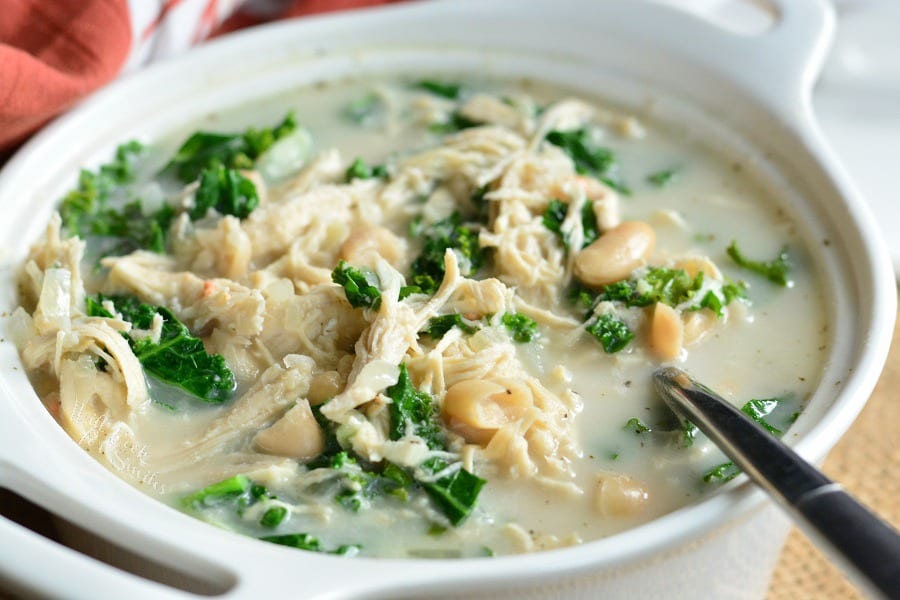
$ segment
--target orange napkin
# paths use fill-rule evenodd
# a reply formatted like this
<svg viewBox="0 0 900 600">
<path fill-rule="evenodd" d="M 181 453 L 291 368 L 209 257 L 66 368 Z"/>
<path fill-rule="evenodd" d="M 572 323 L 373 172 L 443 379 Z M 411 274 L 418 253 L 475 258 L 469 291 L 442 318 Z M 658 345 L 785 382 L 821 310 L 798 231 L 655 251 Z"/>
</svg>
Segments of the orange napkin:
<svg viewBox="0 0 900 600">
<path fill-rule="evenodd" d="M 0 13 L 0 149 L 8 148 L 18 143 L 52 117 L 70 107 L 87 94 L 115 77 L 129 52 L 131 39 L 129 15 L 125 0 L 2 0 L 4 5 Z"/>
<path fill-rule="evenodd" d="M 132 49 L 132 25 L 127 0 L 0 0 L 0 151 L 0 155 L 9 151 L 52 118 L 73 106 L 76 102 L 114 78 L 121 70 Z M 280 11 L 267 18 L 282 18 L 375 5 L 397 0 L 282 0 Z M 248 11 L 254 7 L 250 0 L 247 13 L 238 12 L 230 16 L 212 35 L 217 35 L 264 21 Z M 165 18 L 168 11 L 179 4 L 180 0 L 160 1 L 160 19 Z M 208 0 L 207 8 L 214 12 L 226 4 L 215 0 Z M 230 5 L 244 1 L 232 0 Z M 138 0 L 150 3 L 157 0 Z"/>
</svg>

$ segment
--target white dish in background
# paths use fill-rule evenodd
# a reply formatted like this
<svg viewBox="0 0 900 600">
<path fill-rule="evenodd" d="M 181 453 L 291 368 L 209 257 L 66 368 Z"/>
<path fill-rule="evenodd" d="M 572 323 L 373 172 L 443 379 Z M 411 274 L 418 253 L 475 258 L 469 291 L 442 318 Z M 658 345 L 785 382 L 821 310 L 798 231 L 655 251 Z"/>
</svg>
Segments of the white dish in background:
<svg viewBox="0 0 900 600">
<path fill-rule="evenodd" d="M 813 97 L 814 109 L 823 129 L 865 200 L 872 208 L 891 253 L 896 273 L 900 275 L 900 194 L 897 181 L 898 161 L 900 154 L 900 2 L 881 0 L 858 0 L 840 3 L 836 39 Z"/>
<path fill-rule="evenodd" d="M 820 262 L 834 312 L 833 349 L 822 383 L 788 437 L 805 458 L 818 462 L 846 430 L 872 390 L 887 354 L 896 306 L 892 269 L 873 220 L 819 135 L 810 111 L 809 94 L 834 25 L 829 8 L 819 0 L 782 0 L 779 24 L 754 38 L 733 35 L 671 9 L 638 2 L 567 0 L 560 3 L 464 0 L 404 5 L 280 24 L 233 36 L 114 84 L 38 135 L 0 173 L 0 199 L 8 209 L 0 233 L 7 245 L 0 277 L 0 312 L 9 313 L 17 304 L 12 272 L 47 221 L 55 200 L 71 184 L 79 166 L 97 164 L 122 139 L 156 140 L 221 107 L 238 105 L 322 78 L 397 72 L 474 72 L 541 78 L 639 108 L 651 101 L 662 120 L 676 118 L 711 135 L 717 145 L 749 154 L 761 180 L 785 187 L 785 206 L 811 243 L 829 240 Z M 0 343 L 0 484 L 90 531 L 144 557 L 207 582 L 206 591 L 258 598 L 287 590 L 317 598 L 457 597 L 463 593 L 485 598 L 594 597 L 694 597 L 700 584 L 705 596 L 761 598 L 789 524 L 748 482 L 613 538 L 550 552 L 485 560 L 412 560 L 342 559 L 268 545 L 212 528 L 149 498 L 116 478 L 77 447 L 44 409 L 24 375 L 11 341 Z M 93 598 L 101 590 L 110 597 L 195 597 L 97 563 L 0 518 L 0 579 L 35 595 Z"/>
</svg>

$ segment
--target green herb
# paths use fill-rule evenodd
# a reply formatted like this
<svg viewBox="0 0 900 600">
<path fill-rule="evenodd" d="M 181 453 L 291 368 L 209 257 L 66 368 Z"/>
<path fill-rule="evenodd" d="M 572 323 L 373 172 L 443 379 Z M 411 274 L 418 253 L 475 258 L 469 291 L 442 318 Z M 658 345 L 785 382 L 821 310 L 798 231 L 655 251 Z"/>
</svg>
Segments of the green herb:
<svg viewBox="0 0 900 600">
<path fill-rule="evenodd" d="M 733 479 L 741 473 L 740 469 L 731 461 L 717 465 L 705 473 L 702 478 L 704 482 L 710 483 L 711 482 L 724 483 Z"/>
<path fill-rule="evenodd" d="M 237 475 L 228 479 L 211 485 L 183 498 L 182 502 L 184 506 L 195 509 L 228 500 L 234 499 L 248 492 L 251 486 L 251 481 L 246 475 Z"/>
<path fill-rule="evenodd" d="M 157 252 L 164 252 L 166 234 L 174 215 L 173 209 L 165 203 L 155 212 L 145 214 L 140 200 L 133 200 L 119 209 L 108 208 L 108 201 L 116 190 L 135 180 L 135 164 L 146 149 L 139 142 L 133 141 L 118 146 L 111 162 L 100 166 L 97 171 L 81 170 L 76 188 L 65 195 L 61 203 L 60 212 L 64 227 L 68 233 L 85 239 L 89 236 L 118 238 L 119 242 L 103 255 L 117 255 L 126 254 L 138 249 L 147 249 Z"/>
<path fill-rule="evenodd" d="M 426 91 L 430 93 L 447 99 L 454 100 L 459 99 L 463 86 L 459 83 L 446 83 L 433 80 L 422 80 L 415 83 L 413 87 Z"/>
<path fill-rule="evenodd" d="M 770 398 L 766 399 L 753 399 L 746 403 L 741 410 L 759 424 L 771 434 L 778 436 L 782 434 L 781 430 L 769 424 L 764 418 L 772 413 L 779 405 L 781 398 Z"/>
<path fill-rule="evenodd" d="M 664 187 L 672 181 L 676 176 L 678 172 L 674 169 L 666 169 L 651 174 L 646 177 L 648 182 L 656 187 L 660 188 Z"/>
<path fill-rule="evenodd" d="M 457 525 L 470 515 L 477 502 L 477 498 L 486 481 L 464 469 L 460 468 L 451 475 L 439 479 L 433 482 L 419 482 L 431 498 L 453 525 Z M 421 467 L 433 473 L 437 473 L 448 467 L 448 463 L 437 458 L 426 460 Z"/>
<path fill-rule="evenodd" d="M 432 294 L 439 288 L 445 274 L 444 257 L 446 249 L 453 249 L 460 259 L 460 271 L 465 276 L 471 275 L 484 264 L 484 252 L 479 245 L 477 232 L 463 224 L 459 213 L 454 213 L 449 217 L 433 224 L 423 231 L 424 244 L 421 253 L 413 262 L 411 268 L 412 273 L 411 284 L 420 288 L 423 293 Z"/>
<path fill-rule="evenodd" d="M 274 506 L 265 511 L 260 520 L 260 525 L 269 528 L 275 528 L 282 523 L 288 514 L 288 509 L 283 506 Z"/>
<path fill-rule="evenodd" d="M 627 421 L 624 427 L 625 431 L 630 431 L 636 434 L 648 433 L 652 431 L 652 429 L 638 418 L 634 417 Z"/>
<path fill-rule="evenodd" d="M 429 131 L 439 135 L 444 135 L 454 133 L 469 128 L 481 125 L 481 123 L 468 118 L 464 116 L 457 111 L 453 111 L 448 117 L 446 121 L 433 123 L 429 125 Z"/>
<path fill-rule="evenodd" d="M 473 324 L 458 313 L 443 315 L 431 318 L 424 332 L 434 339 L 440 339 L 449 331 L 455 327 L 468 334 L 476 333 L 478 327 Z"/>
<path fill-rule="evenodd" d="M 562 225 L 567 215 L 568 209 L 568 204 L 558 199 L 551 199 L 543 213 L 542 222 L 547 229 L 556 234 L 563 240 L 565 246 L 568 247 L 568 242 L 562 231 Z"/>
<path fill-rule="evenodd" d="M 593 292 L 579 284 L 575 283 L 568 288 L 567 293 L 567 299 L 577 308 L 585 310 L 591 309 L 595 300 Z"/>
<path fill-rule="evenodd" d="M 525 315 L 518 313 L 505 313 L 501 318 L 501 323 L 508 329 L 512 336 L 514 341 L 521 343 L 526 343 L 530 342 L 538 336 L 538 325 L 536 321 Z"/>
<path fill-rule="evenodd" d="M 390 407 L 391 422 L 389 436 L 391 440 L 398 440 L 408 434 L 416 435 L 424 440 L 431 450 L 442 449 L 444 442 L 444 437 L 432 396 L 426 392 L 418 390 L 413 386 L 405 364 L 401 364 L 399 377 L 397 383 L 385 390 L 385 395 L 392 400 Z"/>
<path fill-rule="evenodd" d="M 323 548 L 319 539 L 307 533 L 294 533 L 274 536 L 266 536 L 259 538 L 260 540 L 293 548 L 310 551 L 346 556 L 354 556 L 358 554 L 361 549 L 361 545 L 342 545 L 334 550 L 327 550 Z"/>
<path fill-rule="evenodd" d="M 413 238 L 417 238 L 423 235 L 426 228 L 426 225 L 424 219 L 420 214 L 410 220 L 408 227 L 408 231 L 409 237 Z"/>
<path fill-rule="evenodd" d="M 293 132 L 297 126 L 293 112 L 289 112 L 282 121 L 274 127 L 261 129 L 249 128 L 242 133 L 216 133 L 199 131 L 190 136 L 182 145 L 162 171 L 172 173 L 184 183 L 196 180 L 204 170 L 219 165 L 234 169 L 248 169 L 253 167 L 255 160 L 278 140 Z"/>
<path fill-rule="evenodd" d="M 102 307 L 102 302 L 107 300 L 113 303 L 116 311 L 121 314 L 123 319 L 139 329 L 147 330 L 152 328 L 154 319 L 157 314 L 162 318 L 161 334 L 157 344 L 148 337 L 136 338 L 126 335 L 132 350 L 146 371 L 165 383 L 178 387 L 205 402 L 218 404 L 226 400 L 235 387 L 234 376 L 221 355 L 207 353 L 200 338 L 193 336 L 185 325 L 180 322 L 168 308 L 152 306 L 130 297 L 105 297 L 98 295 L 97 299 L 87 302 L 88 316 L 113 317 L 110 313 Z"/>
<path fill-rule="evenodd" d="M 259 204 L 258 194 L 255 186 L 252 181 L 242 175 L 236 170 L 224 167 L 220 164 L 205 169 L 201 174 L 199 186 L 195 195 L 194 207 L 189 211 L 190 218 L 195 220 L 203 218 L 207 213 L 209 209 L 215 209 L 220 215 L 232 215 L 242 219 L 246 218 Z"/>
<path fill-rule="evenodd" d="M 700 432 L 696 425 L 685 419 L 682 423 L 682 427 L 681 431 L 682 435 L 682 446 L 686 448 L 693 446 L 697 436 Z"/>
<path fill-rule="evenodd" d="M 478 220 L 485 223 L 488 220 L 490 208 L 490 203 L 485 197 L 489 190 L 489 184 L 486 184 L 475 191 L 470 198 L 472 204 L 475 209 L 475 215 Z"/>
<path fill-rule="evenodd" d="M 605 313 L 597 316 L 596 320 L 586 328 L 587 332 L 594 336 L 601 344 L 605 353 L 614 353 L 623 349 L 634 337 L 634 335 L 623 320 L 612 313 Z"/>
<path fill-rule="evenodd" d="M 793 395 L 788 394 L 783 396 L 763 399 L 752 399 L 741 406 L 741 411 L 747 415 L 772 435 L 779 436 L 783 434 L 782 430 L 773 426 L 765 418 L 772 417 L 780 408 L 788 406 Z M 723 483 L 731 480 L 741 472 L 739 468 L 731 462 L 726 462 L 713 468 L 703 475 L 703 482 L 714 482 Z M 791 423 L 796 412 L 787 417 L 787 424 Z"/>
<path fill-rule="evenodd" d="M 386 169 L 383 165 L 369 166 L 363 159 L 358 156 L 347 170 L 345 176 L 347 183 L 355 179 L 359 179 L 382 178 L 387 177 L 388 174 Z"/>
<path fill-rule="evenodd" d="M 598 298 L 599 301 L 619 301 L 630 307 L 642 307 L 660 302 L 674 307 L 690 299 L 703 285 L 703 275 L 701 271 L 694 280 L 683 269 L 670 269 L 662 267 L 652 267 L 641 276 L 618 282 L 601 288 Z"/>
<path fill-rule="evenodd" d="M 375 273 L 365 268 L 356 268 L 341 260 L 332 273 L 332 281 L 343 287 L 347 299 L 353 307 L 373 308 L 377 310 L 381 304 L 381 292 L 379 287 L 380 281 Z"/>
<path fill-rule="evenodd" d="M 106 209 L 106 203 L 113 190 L 134 180 L 134 164 L 144 151 L 144 146 L 136 141 L 130 141 L 117 147 L 114 160 L 102 165 L 94 172 L 84 169 L 80 171 L 77 187 L 66 194 L 61 203 L 60 212 L 64 226 L 69 233 L 83 238 L 94 232 L 93 220 Z"/>
<path fill-rule="evenodd" d="M 567 250 L 571 247 L 570 241 L 567 235 L 562 232 L 562 224 L 567 215 L 569 205 L 558 199 L 551 199 L 543 214 L 542 221 L 545 227 L 559 236 Z M 600 236 L 593 207 L 591 201 L 585 201 L 581 209 L 581 218 L 583 237 L 582 247 L 588 246 Z"/>
<path fill-rule="evenodd" d="M 382 103 L 377 94 L 370 93 L 351 102 L 346 108 L 344 113 L 347 118 L 356 123 L 362 124 L 371 120 L 378 111 Z"/>
<path fill-rule="evenodd" d="M 780 252 L 777 258 L 771 261 L 756 261 L 746 258 L 739 248 L 736 241 L 733 241 L 727 249 L 727 253 L 737 265 L 766 277 L 769 281 L 782 286 L 791 287 L 793 283 L 789 278 L 790 266 L 791 268 L 787 247 L 784 247 Z"/>
<path fill-rule="evenodd" d="M 563 131 L 555 130 L 548 133 L 545 139 L 550 143 L 560 148 L 572 158 L 577 172 L 595 177 L 617 191 L 626 195 L 630 195 L 632 191 L 620 180 L 618 163 L 614 153 L 606 148 L 596 147 L 591 143 L 589 131 L 585 128 Z"/>
</svg>

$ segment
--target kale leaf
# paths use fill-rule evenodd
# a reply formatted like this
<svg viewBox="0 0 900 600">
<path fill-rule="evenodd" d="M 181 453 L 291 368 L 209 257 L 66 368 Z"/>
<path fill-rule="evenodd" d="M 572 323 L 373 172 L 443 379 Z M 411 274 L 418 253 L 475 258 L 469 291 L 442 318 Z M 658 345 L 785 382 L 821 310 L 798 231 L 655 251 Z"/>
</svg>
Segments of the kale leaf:
<svg viewBox="0 0 900 600">
<path fill-rule="evenodd" d="M 426 392 L 418 390 L 413 386 L 405 364 L 401 364 L 399 377 L 397 383 L 385 390 L 385 395 L 393 401 L 390 405 L 391 424 L 389 434 L 391 440 L 398 440 L 408 433 L 421 437 L 432 450 L 441 449 L 444 445 L 444 436 L 442 428 L 438 420 L 438 415 L 432 396 Z"/>
<path fill-rule="evenodd" d="M 562 149 L 574 162 L 576 171 L 581 174 L 592 176 L 625 195 L 630 195 L 631 191 L 620 178 L 619 171 L 619 166 L 615 155 L 610 149 L 594 146 L 590 139 L 590 132 L 585 128 L 563 131 L 555 130 L 548 133 L 545 139 L 550 143 Z"/>
<path fill-rule="evenodd" d="M 345 178 L 348 183 L 355 179 L 385 178 L 388 174 L 386 169 L 383 165 L 369 166 L 364 159 L 357 157 L 345 173 Z"/>
<path fill-rule="evenodd" d="M 113 317 L 111 313 L 102 307 L 102 303 L 107 300 L 113 303 L 116 311 L 137 329 L 151 330 L 156 314 L 163 318 L 159 342 L 155 343 L 148 337 L 136 338 L 126 335 L 132 350 L 146 371 L 165 383 L 175 386 L 205 402 L 218 404 L 224 402 L 235 388 L 234 376 L 221 355 L 207 353 L 200 338 L 193 336 L 185 325 L 180 322 L 168 308 L 151 306 L 131 297 L 106 297 L 98 295 L 97 299 L 88 299 L 87 310 L 88 316 Z"/>
<path fill-rule="evenodd" d="M 352 101 L 344 110 L 344 115 L 350 120 L 359 124 L 365 124 L 374 118 L 383 103 L 376 93 L 369 93 Z"/>
<path fill-rule="evenodd" d="M 338 555 L 343 556 L 354 556 L 358 554 L 362 547 L 356 544 L 342 545 L 333 550 L 328 550 L 323 548 L 319 539 L 307 533 L 293 533 L 287 534 L 261 537 L 260 540 L 297 549 Z"/>
<path fill-rule="evenodd" d="M 477 502 L 477 498 L 486 481 L 460 467 L 451 475 L 429 482 L 421 482 L 421 484 L 431 498 L 453 525 L 458 525 L 470 515 Z M 450 465 L 439 458 L 432 458 L 424 462 L 421 467 L 436 474 Z"/>
<path fill-rule="evenodd" d="M 770 281 L 776 284 L 786 287 L 791 287 L 794 283 L 789 279 L 789 274 L 791 266 L 787 247 L 783 248 L 775 259 L 770 261 L 757 261 L 747 258 L 738 247 L 737 242 L 733 240 L 727 249 L 727 253 L 737 265 L 748 270 L 755 272 L 765 277 Z"/>
<path fill-rule="evenodd" d="M 677 169 L 666 169 L 651 174 L 646 177 L 647 182 L 658 188 L 662 188 L 672 182 L 672 180 L 676 178 L 677 174 Z"/>
<path fill-rule="evenodd" d="M 478 329 L 477 325 L 466 319 L 458 312 L 453 314 L 443 315 L 431 318 L 428 323 L 427 327 L 422 331 L 434 339 L 440 339 L 449 331 L 455 327 L 467 334 L 475 333 Z"/>
<path fill-rule="evenodd" d="M 570 242 L 567 235 L 562 232 L 562 224 L 566 217 L 569 205 L 558 199 L 551 199 L 541 219 L 545 227 L 559 236 L 567 250 L 570 248 Z M 591 201 L 586 201 L 582 206 L 581 217 L 583 236 L 582 248 L 588 246 L 600 236 L 593 207 Z"/>
<path fill-rule="evenodd" d="M 464 116 L 457 111 L 453 111 L 448 117 L 446 121 L 436 122 L 429 125 L 429 131 L 436 134 L 441 135 L 455 133 L 461 130 L 481 125 L 481 123 L 473 120 Z"/>
<path fill-rule="evenodd" d="M 377 310 L 381 304 L 381 291 L 379 287 L 380 282 L 376 274 L 367 268 L 356 268 L 341 260 L 332 273 L 332 281 L 343 287 L 347 299 L 353 307 L 371 308 Z"/>
<path fill-rule="evenodd" d="M 538 326 L 536 321 L 525 315 L 518 313 L 505 313 L 501 318 L 501 323 L 508 329 L 514 340 L 519 343 L 528 343 L 535 339 L 538 335 Z"/>
<path fill-rule="evenodd" d="M 652 429 L 637 417 L 633 417 L 627 421 L 623 429 L 632 432 L 636 434 L 648 433 L 652 432 Z"/>
<path fill-rule="evenodd" d="M 424 245 L 420 254 L 413 262 L 411 268 L 412 273 L 411 284 L 420 288 L 423 293 L 432 294 L 439 288 L 445 274 L 444 257 L 446 249 L 453 249 L 461 259 L 460 270 L 463 275 L 467 276 L 477 271 L 484 264 L 484 253 L 479 244 L 477 232 L 463 224 L 459 213 L 454 213 L 449 217 L 433 224 L 423 230 Z"/>
<path fill-rule="evenodd" d="M 207 213 L 209 209 L 215 209 L 219 214 L 237 216 L 240 220 L 245 218 L 260 204 L 256 188 L 252 181 L 242 175 L 236 170 L 218 164 L 203 170 L 200 177 L 200 183 L 195 195 L 194 207 L 189 211 L 189 216 L 195 220 L 203 218 Z"/>
<path fill-rule="evenodd" d="M 110 208 L 107 203 L 115 191 L 135 180 L 135 167 L 145 148 L 136 140 L 117 146 L 114 159 L 110 162 L 102 165 L 95 171 L 81 170 L 77 187 L 66 194 L 61 202 L 60 213 L 65 230 L 71 235 L 76 235 L 84 239 L 90 236 L 117 238 L 117 242 L 105 251 L 103 255 L 123 255 L 138 249 L 147 249 L 161 253 L 165 251 L 166 234 L 175 212 L 167 203 L 153 213 L 145 214 L 140 200 L 133 200 L 119 209 Z"/>
<path fill-rule="evenodd" d="M 623 349 L 634 337 L 634 333 L 630 330 L 625 322 L 613 313 L 604 313 L 597 316 L 596 320 L 585 329 L 600 342 L 603 348 L 605 353 L 614 353 Z"/>
<path fill-rule="evenodd" d="M 245 475 L 237 475 L 223 481 L 213 484 L 183 498 L 181 503 L 186 507 L 196 509 L 229 500 L 235 499 L 245 494 L 251 490 L 251 480 Z"/>
<path fill-rule="evenodd" d="M 701 289 L 703 282 L 703 274 L 699 272 L 696 278 L 691 278 L 686 271 L 679 269 L 671 269 L 663 267 L 652 267 L 641 276 L 620 281 L 603 287 L 597 297 L 597 301 L 616 301 L 624 303 L 627 307 L 643 307 L 660 302 L 672 306 L 676 306 L 693 297 L 697 290 Z"/>
<path fill-rule="evenodd" d="M 450 100 L 455 100 L 459 98 L 463 88 L 462 84 L 456 83 L 447 83 L 434 80 L 420 80 L 413 85 L 413 87 Z"/>
<path fill-rule="evenodd" d="M 220 133 L 199 131 L 190 136 L 182 145 L 163 169 L 164 173 L 172 173 L 180 180 L 186 183 L 196 180 L 205 169 L 220 165 L 233 169 L 245 169 L 252 168 L 256 159 L 278 140 L 293 132 L 298 127 L 293 112 L 289 112 L 281 122 L 274 127 L 261 129 L 249 128 L 242 133 Z"/>
</svg>

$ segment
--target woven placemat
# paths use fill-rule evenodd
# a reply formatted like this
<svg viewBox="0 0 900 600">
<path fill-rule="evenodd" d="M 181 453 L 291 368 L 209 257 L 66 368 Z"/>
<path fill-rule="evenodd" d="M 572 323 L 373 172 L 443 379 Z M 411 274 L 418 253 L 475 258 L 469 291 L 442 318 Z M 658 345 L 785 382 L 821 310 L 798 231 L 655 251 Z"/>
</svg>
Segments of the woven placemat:
<svg viewBox="0 0 900 600">
<path fill-rule="evenodd" d="M 900 316 L 898 321 L 886 367 L 871 398 L 857 420 L 825 461 L 824 470 L 828 475 L 843 484 L 847 490 L 896 527 L 900 526 L 900 397 Z M 863 597 L 847 581 L 840 572 L 795 529 L 790 535 L 771 582 L 768 596 L 768 600 L 825 599 L 858 599 Z"/>
</svg>

